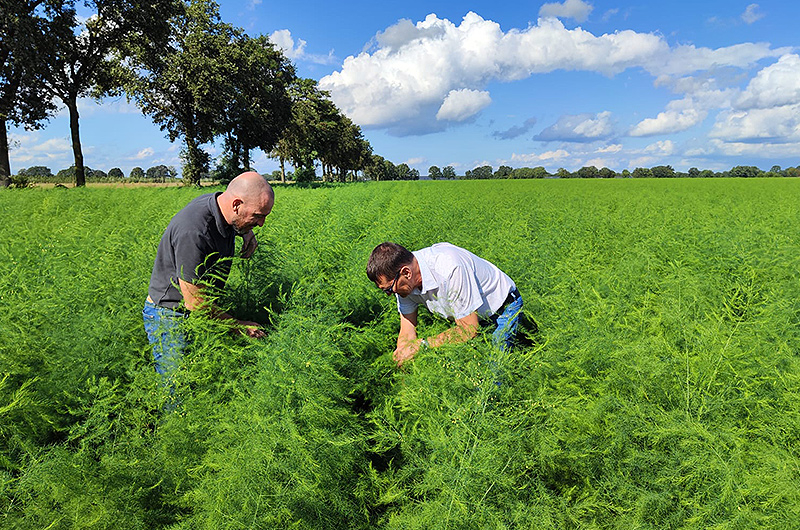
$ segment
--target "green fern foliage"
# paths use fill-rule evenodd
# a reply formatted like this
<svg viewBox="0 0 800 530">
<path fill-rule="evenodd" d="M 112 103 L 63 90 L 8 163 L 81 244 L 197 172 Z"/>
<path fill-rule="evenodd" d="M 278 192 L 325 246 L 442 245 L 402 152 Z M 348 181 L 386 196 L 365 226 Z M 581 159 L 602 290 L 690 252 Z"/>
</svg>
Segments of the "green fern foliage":
<svg viewBox="0 0 800 530">
<path fill-rule="evenodd" d="M 793 179 L 725 180 L 553 180 L 534 181 L 390 182 L 311 188 L 278 187 L 275 209 L 257 235 L 260 247 L 251 260 L 236 259 L 219 304 L 238 316 L 265 323 L 266 339 L 246 339 L 199 311 L 185 321 L 190 346 L 172 380 L 179 408 L 166 413 L 169 395 L 154 370 L 140 314 L 158 241 L 171 216 L 200 192 L 187 188 L 152 189 L 0 190 L 4 205 L 0 227 L 0 527 L 17 529 L 251 529 L 615 529 L 800 528 L 800 277 L 800 183 Z M 526 314 L 539 324 L 512 353 L 497 352 L 483 333 L 467 344 L 427 350 L 401 370 L 391 360 L 398 326 L 396 304 L 370 284 L 363 271 L 371 248 L 388 239 L 413 249 L 448 240 L 492 261 L 514 278 L 524 297 Z M 421 311 L 419 330 L 428 337 L 449 326 Z"/>
</svg>

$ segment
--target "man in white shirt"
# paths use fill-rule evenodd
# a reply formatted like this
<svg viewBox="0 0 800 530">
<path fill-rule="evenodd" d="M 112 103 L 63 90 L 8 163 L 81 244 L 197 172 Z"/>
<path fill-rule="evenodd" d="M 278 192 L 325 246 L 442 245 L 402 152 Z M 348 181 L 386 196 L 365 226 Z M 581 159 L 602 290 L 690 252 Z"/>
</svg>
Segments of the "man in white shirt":
<svg viewBox="0 0 800 530">
<path fill-rule="evenodd" d="M 400 328 L 394 358 L 399 366 L 413 357 L 421 348 L 436 347 L 446 343 L 462 343 L 475 337 L 481 320 L 494 323 L 493 344 L 502 349 L 511 348 L 522 310 L 523 301 L 513 281 L 496 266 L 464 249 L 448 243 L 438 243 L 412 253 L 397 243 L 386 242 L 377 246 L 370 256 L 367 266 L 367 275 L 386 295 L 396 295 L 400 317 Z M 456 326 L 436 336 L 418 339 L 416 330 L 419 305 L 425 305 L 429 311 L 454 321 Z"/>
</svg>

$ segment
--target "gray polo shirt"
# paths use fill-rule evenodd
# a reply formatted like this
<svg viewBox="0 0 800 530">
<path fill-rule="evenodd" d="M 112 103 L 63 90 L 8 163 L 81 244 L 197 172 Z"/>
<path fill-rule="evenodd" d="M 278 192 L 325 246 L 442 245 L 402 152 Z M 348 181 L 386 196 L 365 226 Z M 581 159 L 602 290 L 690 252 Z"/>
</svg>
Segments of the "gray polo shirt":
<svg viewBox="0 0 800 530">
<path fill-rule="evenodd" d="M 183 298 L 178 285 L 178 279 L 195 284 L 199 282 L 208 283 L 215 289 L 222 289 L 227 279 L 235 247 L 235 230 L 225 221 L 216 199 L 222 192 L 199 195 L 173 217 L 165 231 L 159 244 L 152 272 L 148 293 L 153 302 L 158 306 L 174 309 L 179 306 Z"/>
</svg>

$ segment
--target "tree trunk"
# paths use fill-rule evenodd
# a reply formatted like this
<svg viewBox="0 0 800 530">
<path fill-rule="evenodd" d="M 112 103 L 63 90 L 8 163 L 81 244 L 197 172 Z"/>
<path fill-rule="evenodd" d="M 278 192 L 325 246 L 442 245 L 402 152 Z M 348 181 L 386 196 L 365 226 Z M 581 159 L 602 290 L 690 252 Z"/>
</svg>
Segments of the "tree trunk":
<svg viewBox="0 0 800 530">
<path fill-rule="evenodd" d="M 243 146 L 242 151 L 243 169 L 244 171 L 248 171 L 251 169 L 250 164 L 250 150 Z"/>
<path fill-rule="evenodd" d="M 81 187 L 86 185 L 84 161 L 82 153 L 79 129 L 79 115 L 77 105 L 77 97 L 70 97 L 66 104 L 69 110 L 71 135 L 75 169 L 75 187 Z"/>
<path fill-rule="evenodd" d="M 242 147 L 235 136 L 229 134 L 227 142 L 230 153 L 230 169 L 232 172 L 234 178 L 240 172 L 241 166 L 241 153 Z"/>
<path fill-rule="evenodd" d="M 198 187 L 200 186 L 200 180 L 202 169 L 202 157 L 197 142 L 187 134 L 186 138 L 187 156 L 186 164 L 184 167 L 184 179 L 188 181 L 187 183 Z"/>
<path fill-rule="evenodd" d="M 281 181 L 284 185 L 286 182 L 285 165 L 285 161 L 283 157 L 281 155 L 280 157 L 281 177 Z"/>
<path fill-rule="evenodd" d="M 10 177 L 11 173 L 10 168 L 9 149 L 7 131 L 7 123 L 5 119 L 3 119 L 0 129 L 0 188 L 7 188 L 10 184 Z"/>
</svg>

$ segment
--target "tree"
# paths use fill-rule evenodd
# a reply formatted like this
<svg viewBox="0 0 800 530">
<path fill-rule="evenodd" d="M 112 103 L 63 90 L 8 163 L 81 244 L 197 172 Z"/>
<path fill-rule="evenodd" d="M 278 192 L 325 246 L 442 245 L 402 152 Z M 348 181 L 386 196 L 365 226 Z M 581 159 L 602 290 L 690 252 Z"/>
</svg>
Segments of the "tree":
<svg viewBox="0 0 800 530">
<path fill-rule="evenodd" d="M 128 178 L 134 181 L 140 181 L 145 178 L 145 174 L 142 168 L 137 166 L 137 167 L 132 168 Z"/>
<path fill-rule="evenodd" d="M 328 174 L 340 182 L 345 182 L 348 171 L 356 172 L 365 168 L 371 159 L 372 149 L 369 143 L 363 136 L 361 129 L 345 116 L 340 113 L 333 128 L 328 130 L 319 157 L 324 167 L 328 167 Z"/>
<path fill-rule="evenodd" d="M 41 166 L 33 166 L 26 169 L 22 169 L 18 172 L 18 176 L 23 176 L 31 180 L 38 180 L 52 178 L 54 175 L 49 167 Z"/>
<path fill-rule="evenodd" d="M 134 2 L 127 0 L 85 0 L 84 5 L 94 13 L 87 18 L 78 17 L 72 0 L 54 0 L 48 4 L 46 32 L 40 39 L 42 44 L 37 49 L 47 67 L 42 74 L 46 90 L 65 105 L 69 113 L 71 137 L 75 167 L 75 186 L 85 186 L 85 170 L 79 128 L 78 98 L 89 96 L 98 98 L 115 91 L 122 84 L 118 74 L 120 61 L 127 56 L 131 48 L 149 45 L 162 48 L 169 34 L 168 20 L 177 8 L 174 0 L 150 0 L 146 2 Z"/>
<path fill-rule="evenodd" d="M 632 178 L 652 178 L 653 176 L 652 171 L 648 168 L 636 167 L 632 173 Z"/>
<path fill-rule="evenodd" d="M 56 108 L 43 87 L 40 76 L 47 66 L 43 63 L 44 56 L 36 51 L 41 47 L 43 20 L 40 15 L 42 0 L 0 0 L 0 119 L 0 187 L 7 187 L 10 182 L 11 169 L 9 155 L 8 128 L 9 124 L 34 129 L 42 128 L 42 123 Z"/>
<path fill-rule="evenodd" d="M 653 178 L 674 178 L 676 175 L 674 169 L 669 165 L 658 165 L 660 166 L 655 166 L 650 169 Z"/>
<path fill-rule="evenodd" d="M 483 166 L 479 166 L 470 171 L 468 170 L 465 174 L 465 178 L 470 179 L 488 179 L 492 178 L 493 174 L 493 168 L 487 164 Z"/>
<path fill-rule="evenodd" d="M 146 178 L 151 181 L 156 182 L 164 182 L 175 179 L 177 176 L 177 172 L 175 168 L 171 166 L 161 165 L 157 165 L 148 169 L 146 173 Z"/>
<path fill-rule="evenodd" d="M 291 120 L 284 130 L 272 154 L 280 158 L 282 168 L 285 160 L 289 160 L 295 168 L 314 168 L 314 161 L 321 156 L 325 158 L 324 166 L 328 165 L 333 156 L 336 131 L 341 129 L 341 115 L 336 107 L 329 99 L 328 93 L 318 89 L 316 81 L 309 79 L 295 79 L 288 89 L 291 100 Z M 323 176 L 325 176 L 327 167 L 323 167 Z"/>
<path fill-rule="evenodd" d="M 520 168 L 516 168 L 511 172 L 510 178 L 519 179 L 542 178 L 550 176 L 544 167 L 538 166 L 534 168 L 526 167 Z"/>
<path fill-rule="evenodd" d="M 396 168 L 391 162 L 376 154 L 371 155 L 369 163 L 364 167 L 364 176 L 372 180 L 377 181 L 393 180 L 396 179 Z"/>
<path fill-rule="evenodd" d="M 226 50 L 230 57 L 231 73 L 228 79 L 229 94 L 226 107 L 221 115 L 218 133 L 225 136 L 225 146 L 229 156 L 229 163 L 236 174 L 241 169 L 250 169 L 250 150 L 258 148 L 268 154 L 273 150 L 291 118 L 291 100 L 286 89 L 295 77 L 294 68 L 282 53 L 274 47 L 266 36 L 252 38 L 244 34 L 236 34 L 233 43 Z"/>
<path fill-rule="evenodd" d="M 401 180 L 412 180 L 411 169 L 406 163 L 402 163 L 396 166 L 396 179 Z"/>
<path fill-rule="evenodd" d="M 456 173 L 454 168 L 451 165 L 445 166 L 442 171 L 442 176 L 447 179 L 455 179 L 456 177 Z"/>
<path fill-rule="evenodd" d="M 300 167 L 295 170 L 294 174 L 294 178 L 296 183 L 308 183 L 312 182 L 316 179 L 316 175 L 315 171 L 313 167 Z"/>
<path fill-rule="evenodd" d="M 572 175 L 569 171 L 562 167 L 563 168 L 559 168 L 556 172 L 556 176 L 559 178 L 570 178 L 573 176 Z"/>
<path fill-rule="evenodd" d="M 116 167 L 111 169 L 108 173 L 108 177 L 114 179 L 123 179 L 124 175 L 123 171 L 119 168 Z"/>
<path fill-rule="evenodd" d="M 185 163 L 182 175 L 189 184 L 199 185 L 201 176 L 207 171 L 209 158 L 200 146 L 213 140 L 217 132 L 221 130 L 220 114 L 229 106 L 230 87 L 229 78 L 234 67 L 230 51 L 239 35 L 233 27 L 220 21 L 217 4 L 209 0 L 191 0 L 180 14 L 171 18 L 172 37 L 168 45 L 159 50 L 149 46 L 138 48 L 131 65 L 126 89 L 145 114 L 150 116 L 168 135 L 170 142 L 182 137 L 185 145 L 183 152 Z"/>
<path fill-rule="evenodd" d="M 501 165 L 494 173 L 493 178 L 509 178 L 513 172 L 513 168 L 505 165 Z"/>
<path fill-rule="evenodd" d="M 584 166 L 579 169 L 575 174 L 576 177 L 581 178 L 596 178 L 600 176 L 599 170 L 594 166 Z"/>
<path fill-rule="evenodd" d="M 428 174 L 429 178 L 434 180 L 441 179 L 442 177 L 442 173 L 441 169 L 437 166 L 434 165 L 429 167 Z"/>
<path fill-rule="evenodd" d="M 598 175 L 601 178 L 614 178 L 617 176 L 616 172 L 607 167 L 604 167 L 599 170 Z"/>
<path fill-rule="evenodd" d="M 765 173 L 757 167 L 753 166 L 735 166 L 729 172 L 731 177 L 742 178 L 762 177 Z"/>
</svg>

